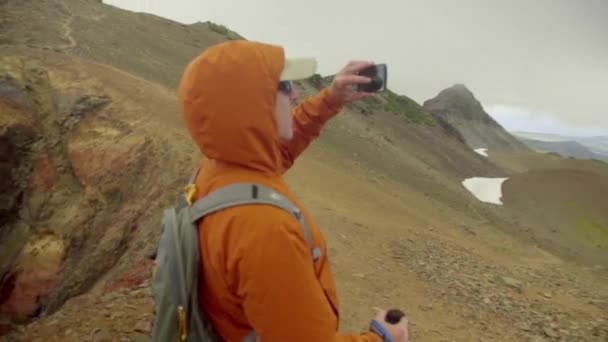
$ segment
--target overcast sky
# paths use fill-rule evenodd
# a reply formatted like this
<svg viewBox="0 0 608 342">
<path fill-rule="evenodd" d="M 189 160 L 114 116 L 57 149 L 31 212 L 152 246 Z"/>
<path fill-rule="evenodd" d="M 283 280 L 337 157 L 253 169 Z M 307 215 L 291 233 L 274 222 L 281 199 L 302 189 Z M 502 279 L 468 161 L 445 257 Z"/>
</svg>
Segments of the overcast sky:
<svg viewBox="0 0 608 342">
<path fill-rule="evenodd" d="M 388 63 L 390 88 L 399 93 L 407 95 L 421 104 L 445 88 L 457 83 L 463 83 L 472 91 L 489 113 L 508 129 L 584 135 L 608 134 L 608 0 L 514 0 L 502 1 L 480 0 L 367 0 L 257 0 L 103 0 L 107 3 L 127 9 L 152 13 L 188 24 L 208 20 L 225 25 L 248 39 L 278 44 L 285 47 L 289 56 L 315 56 L 318 60 L 321 74 L 336 73 L 349 59 L 364 59 Z"/>
</svg>

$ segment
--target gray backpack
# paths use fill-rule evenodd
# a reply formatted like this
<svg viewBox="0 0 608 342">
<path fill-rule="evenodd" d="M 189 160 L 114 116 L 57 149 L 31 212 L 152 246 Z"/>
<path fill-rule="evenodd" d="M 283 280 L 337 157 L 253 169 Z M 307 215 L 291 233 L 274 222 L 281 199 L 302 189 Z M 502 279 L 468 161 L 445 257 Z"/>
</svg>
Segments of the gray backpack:
<svg viewBox="0 0 608 342">
<path fill-rule="evenodd" d="M 215 191 L 193 203 L 191 201 L 197 172 L 190 180 L 186 196 L 181 196 L 177 206 L 164 210 L 161 227 L 161 235 L 155 255 L 156 263 L 153 278 L 152 290 L 155 304 L 155 317 L 152 334 L 152 341 L 157 342 L 219 342 L 223 341 L 215 331 L 199 306 L 198 297 L 198 282 L 204 280 L 199 276 L 200 258 L 198 231 L 198 222 L 207 215 L 223 209 L 240 205 L 272 205 L 283 209 L 292 214 L 300 223 L 311 250 L 313 262 L 321 256 L 321 250 L 313 245 L 311 232 L 299 209 L 284 196 L 269 188 L 258 184 L 248 183 L 239 183 L 226 186 Z M 258 338 L 254 330 L 244 338 L 243 342 L 254 342 Z"/>
</svg>

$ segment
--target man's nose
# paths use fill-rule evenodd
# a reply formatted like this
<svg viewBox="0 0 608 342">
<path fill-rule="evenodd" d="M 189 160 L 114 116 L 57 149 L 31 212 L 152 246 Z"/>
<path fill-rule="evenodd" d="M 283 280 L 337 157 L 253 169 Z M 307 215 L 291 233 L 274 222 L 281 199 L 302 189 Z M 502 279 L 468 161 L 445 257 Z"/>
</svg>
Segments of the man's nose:
<svg viewBox="0 0 608 342">
<path fill-rule="evenodd" d="M 294 88 L 292 88 L 292 90 L 289 95 L 290 100 L 292 101 L 296 101 L 299 97 L 299 95 L 296 89 Z"/>
<path fill-rule="evenodd" d="M 299 95 L 296 89 L 294 88 L 292 88 L 292 90 L 289 95 L 290 102 L 293 104 L 297 104 L 298 103 Z"/>
</svg>

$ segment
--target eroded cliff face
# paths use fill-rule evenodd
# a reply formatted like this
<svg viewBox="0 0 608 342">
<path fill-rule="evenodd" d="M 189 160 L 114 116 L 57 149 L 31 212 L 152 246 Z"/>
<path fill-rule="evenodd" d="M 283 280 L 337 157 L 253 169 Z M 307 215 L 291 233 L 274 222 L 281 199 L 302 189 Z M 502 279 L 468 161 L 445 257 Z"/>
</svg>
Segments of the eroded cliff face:
<svg viewBox="0 0 608 342">
<path fill-rule="evenodd" d="M 146 199 L 139 191 L 145 182 L 138 178 L 148 166 L 147 158 L 151 153 L 151 139 L 116 114 L 126 109 L 107 94 L 90 89 L 49 70 L 40 61 L 5 59 L 0 74 L 0 149 L 2 157 L 0 164 L 0 277 L 0 314 L 5 322 L 25 322 L 34 317 L 51 313 L 61 306 L 64 301 L 91 288 L 100 277 L 115 264 L 122 255 L 137 226 L 135 222 L 146 209 Z"/>
<path fill-rule="evenodd" d="M 18 293 L 17 287 L 18 283 L 18 274 L 17 262 L 20 252 L 26 244 L 29 233 L 29 227 L 22 217 L 26 212 L 22 210 L 29 184 L 28 176 L 32 173 L 33 165 L 32 151 L 35 143 L 39 138 L 39 130 L 33 125 L 32 104 L 24 93 L 22 88 L 18 81 L 8 74 L 0 75 L 0 199 L 0 312 L 11 311 L 6 308 L 15 305 L 10 303 L 14 293 Z"/>
</svg>

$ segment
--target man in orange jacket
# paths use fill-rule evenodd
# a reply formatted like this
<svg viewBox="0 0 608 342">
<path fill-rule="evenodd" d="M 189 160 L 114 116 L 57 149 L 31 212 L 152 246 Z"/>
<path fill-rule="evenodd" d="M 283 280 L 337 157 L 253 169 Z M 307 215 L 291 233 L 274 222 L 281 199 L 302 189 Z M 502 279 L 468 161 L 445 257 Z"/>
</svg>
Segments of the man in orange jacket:
<svg viewBox="0 0 608 342">
<path fill-rule="evenodd" d="M 297 95 L 290 81 L 312 77 L 316 67 L 315 61 L 308 59 L 286 59 L 282 47 L 243 40 L 226 42 L 210 47 L 187 65 L 179 87 L 178 94 L 187 127 L 193 139 L 207 158 L 196 180 L 196 200 L 225 185 L 241 182 L 252 182 L 264 185 L 284 195 L 300 208 L 312 232 L 313 241 L 321 250 L 321 257 L 313 263 L 306 239 L 298 221 L 288 213 L 272 206 L 243 205 L 222 210 L 206 217 L 199 225 L 202 281 L 199 288 L 201 307 L 219 334 L 227 342 L 241 342 L 252 330 L 262 342 L 384 341 L 408 342 L 407 318 L 396 324 L 385 323 L 383 310 L 378 311 L 373 322 L 387 336 L 383 337 L 374 330 L 360 335 L 338 334 L 339 305 L 334 278 L 327 257 L 326 242 L 310 214 L 294 196 L 282 176 L 311 142 L 319 135 L 324 124 L 339 112 L 346 103 L 371 95 L 355 92 L 355 85 L 370 82 L 369 78 L 357 75 L 358 71 L 371 64 L 367 62 L 350 62 L 335 76 L 331 85 L 292 109 Z"/>
</svg>

